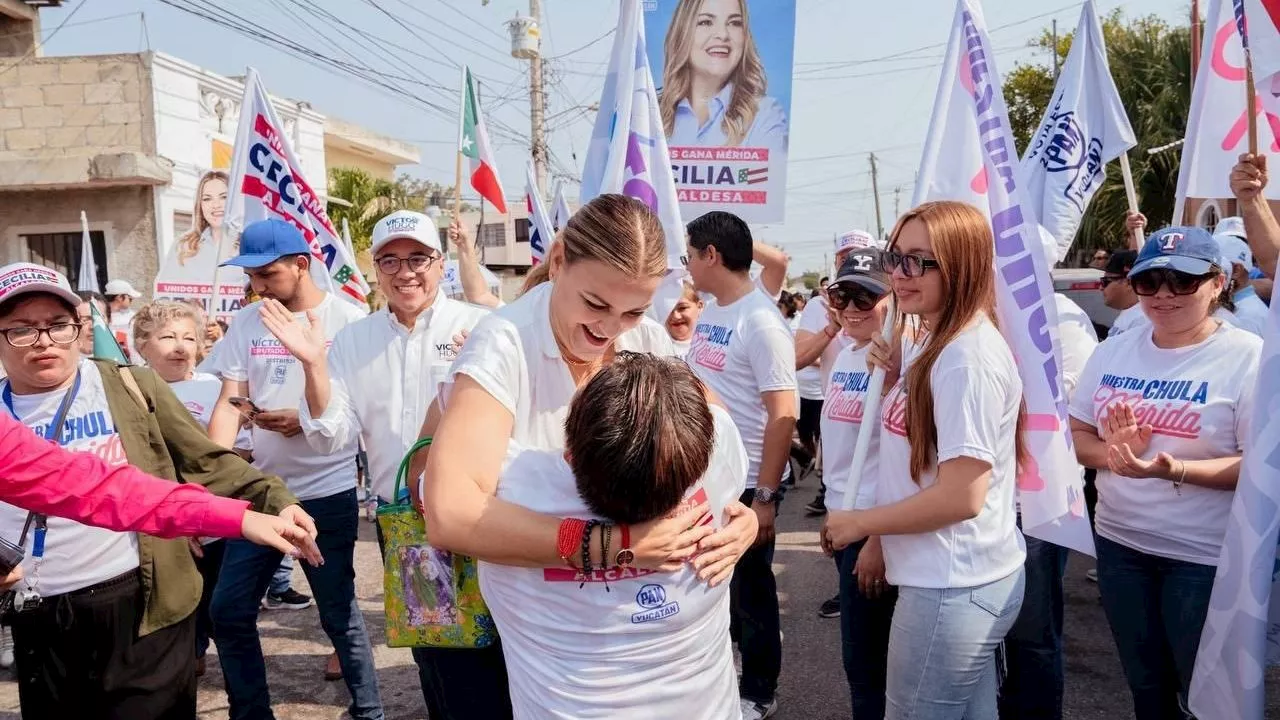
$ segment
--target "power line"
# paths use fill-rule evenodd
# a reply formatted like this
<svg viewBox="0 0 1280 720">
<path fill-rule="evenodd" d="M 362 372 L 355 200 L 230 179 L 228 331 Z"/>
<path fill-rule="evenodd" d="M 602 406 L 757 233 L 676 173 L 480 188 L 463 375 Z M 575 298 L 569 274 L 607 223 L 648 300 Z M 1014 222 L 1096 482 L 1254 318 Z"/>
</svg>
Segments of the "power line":
<svg viewBox="0 0 1280 720">
<path fill-rule="evenodd" d="M 603 34 L 587 43 L 571 51 L 544 59 L 550 61 L 559 60 L 573 55 L 589 48 L 611 36 L 616 32 L 616 28 L 612 28 Z"/>
<path fill-rule="evenodd" d="M 59 31 L 68 25 L 78 12 L 88 5 L 89 0 L 82 0 L 82 2 L 74 7 L 63 21 L 51 31 L 49 35 L 39 42 L 35 42 L 29 51 L 16 61 L 0 70 L 0 75 L 3 75 L 22 64 L 34 56 L 36 52 L 55 37 Z"/>
</svg>

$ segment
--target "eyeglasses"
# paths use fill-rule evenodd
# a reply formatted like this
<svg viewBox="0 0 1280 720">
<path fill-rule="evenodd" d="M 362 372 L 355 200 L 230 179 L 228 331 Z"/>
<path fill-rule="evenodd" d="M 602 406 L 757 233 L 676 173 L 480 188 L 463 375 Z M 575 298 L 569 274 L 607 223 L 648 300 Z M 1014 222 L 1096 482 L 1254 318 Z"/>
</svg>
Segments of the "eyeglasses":
<svg viewBox="0 0 1280 720">
<path fill-rule="evenodd" d="M 1111 283 L 1120 282 L 1126 279 L 1124 276 L 1104 276 L 1100 279 L 1100 284 L 1102 289 L 1107 288 Z"/>
<path fill-rule="evenodd" d="M 874 293 L 860 286 L 841 283 L 828 286 L 827 293 L 828 301 L 835 310 L 844 310 L 851 302 L 857 310 L 865 312 L 872 310 L 884 295 Z"/>
<path fill-rule="evenodd" d="M 1194 294 L 1204 282 L 1210 280 L 1217 272 L 1201 275 L 1196 275 L 1162 268 L 1144 271 L 1129 278 L 1131 286 L 1136 294 L 1142 296 L 1154 296 L 1162 286 L 1167 286 L 1174 295 L 1182 296 Z"/>
<path fill-rule="evenodd" d="M 82 325 L 78 323 L 60 323 L 43 328 L 35 327 L 19 327 L 0 330 L 9 345 L 15 348 L 23 348 L 30 347 L 36 344 L 42 334 L 47 335 L 51 343 L 62 345 L 69 345 L 77 340 L 82 330 Z"/>
<path fill-rule="evenodd" d="M 440 255 L 413 254 L 406 258 L 390 255 L 383 256 L 375 259 L 376 266 L 383 274 L 394 275 L 400 272 L 402 266 L 406 264 L 411 272 L 420 272 L 430 268 L 433 263 L 439 259 Z"/>
<path fill-rule="evenodd" d="M 905 276 L 909 278 L 921 277 L 928 269 L 940 269 L 940 264 L 936 261 L 917 254 L 905 254 L 893 251 L 888 251 L 881 254 L 881 260 L 882 270 L 887 273 L 891 273 L 900 266 Z"/>
</svg>

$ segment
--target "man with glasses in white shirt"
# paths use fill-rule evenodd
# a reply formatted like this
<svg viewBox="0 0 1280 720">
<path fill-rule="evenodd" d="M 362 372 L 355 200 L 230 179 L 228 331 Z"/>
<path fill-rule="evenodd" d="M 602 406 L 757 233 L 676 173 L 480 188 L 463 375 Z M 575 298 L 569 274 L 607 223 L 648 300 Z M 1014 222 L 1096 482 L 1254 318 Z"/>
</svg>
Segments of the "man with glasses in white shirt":
<svg viewBox="0 0 1280 720">
<path fill-rule="evenodd" d="M 418 431 L 459 349 L 456 339 L 470 331 L 488 311 L 446 297 L 440 288 L 443 271 L 443 252 L 438 232 L 430 216 L 410 211 L 397 211 L 381 219 L 374 228 L 371 248 L 380 289 L 388 306 L 338 331 L 326 353 L 324 330 L 279 309 L 263 318 L 270 330 L 302 365 L 305 376 L 305 400 L 300 409 L 301 425 L 309 445 L 318 453 L 331 453 L 362 438 L 367 452 L 372 488 L 380 504 L 395 502 L 394 485 L 400 462 L 418 437 Z M 466 717 L 500 718 L 511 715 L 501 644 L 483 649 L 416 648 L 413 652 L 429 714 L 433 718 L 459 718 L 459 703 L 466 703 Z"/>
</svg>

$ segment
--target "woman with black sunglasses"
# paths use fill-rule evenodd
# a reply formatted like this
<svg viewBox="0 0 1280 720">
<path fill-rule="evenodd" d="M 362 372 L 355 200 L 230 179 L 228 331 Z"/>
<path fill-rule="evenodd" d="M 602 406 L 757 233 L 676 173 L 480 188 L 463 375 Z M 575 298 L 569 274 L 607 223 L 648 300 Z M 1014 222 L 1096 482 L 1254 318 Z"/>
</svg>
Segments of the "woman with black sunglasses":
<svg viewBox="0 0 1280 720">
<path fill-rule="evenodd" d="M 1171 226 L 1148 238 L 1128 278 L 1150 323 L 1101 343 L 1086 365 L 1070 407 L 1074 445 L 1081 464 L 1097 469 L 1098 503 L 1096 517 L 1098 580 L 1102 601 L 1130 688 L 1137 720 L 1193 717 L 1183 710 L 1239 471 L 1262 344 L 1260 338 L 1214 317 L 1224 283 L 1217 244 L 1205 229 Z"/>
<path fill-rule="evenodd" d="M 842 510 L 858 434 L 865 428 L 872 434 L 854 508 L 867 510 L 876 504 L 879 434 L 873 431 L 874 423 L 865 424 L 863 412 L 872 368 L 867 359 L 888 310 L 889 278 L 882 268 L 882 252 L 872 247 L 851 252 L 827 291 L 827 300 L 840 322 L 842 334 L 850 343 L 835 355 L 829 367 L 820 424 L 826 468 L 826 500 L 832 510 Z M 885 567 L 879 536 L 873 536 L 837 551 L 832 549 L 824 523 L 821 539 L 824 550 L 835 558 L 838 569 L 843 667 L 849 684 L 854 718 L 882 718 L 885 712 L 885 668 L 896 590 L 885 581 Z"/>
</svg>

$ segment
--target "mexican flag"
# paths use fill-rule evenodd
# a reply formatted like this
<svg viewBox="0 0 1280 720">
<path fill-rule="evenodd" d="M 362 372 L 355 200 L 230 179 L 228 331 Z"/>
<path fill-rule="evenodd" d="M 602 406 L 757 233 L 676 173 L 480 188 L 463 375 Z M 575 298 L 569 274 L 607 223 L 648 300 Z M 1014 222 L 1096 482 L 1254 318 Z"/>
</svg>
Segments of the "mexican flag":
<svg viewBox="0 0 1280 720">
<path fill-rule="evenodd" d="M 498 177 L 492 148 L 476 97 L 474 82 L 469 67 L 464 67 L 460 118 L 459 153 L 469 159 L 470 167 L 470 182 L 473 189 L 492 204 L 499 213 L 507 214 L 502 187 Z"/>
<path fill-rule="evenodd" d="M 122 365 L 130 364 L 128 360 L 118 344 L 107 323 L 99 311 L 95 303 L 89 302 L 93 319 L 92 326 L 93 348 L 93 358 L 111 360 Z"/>
</svg>

